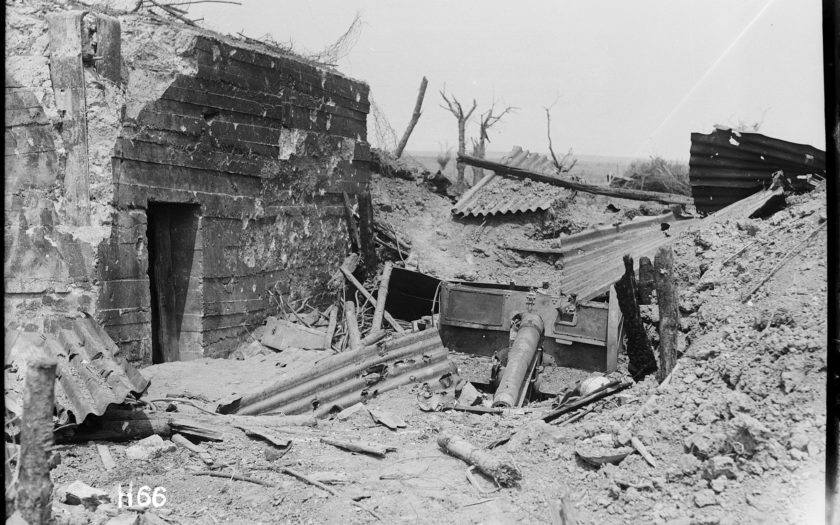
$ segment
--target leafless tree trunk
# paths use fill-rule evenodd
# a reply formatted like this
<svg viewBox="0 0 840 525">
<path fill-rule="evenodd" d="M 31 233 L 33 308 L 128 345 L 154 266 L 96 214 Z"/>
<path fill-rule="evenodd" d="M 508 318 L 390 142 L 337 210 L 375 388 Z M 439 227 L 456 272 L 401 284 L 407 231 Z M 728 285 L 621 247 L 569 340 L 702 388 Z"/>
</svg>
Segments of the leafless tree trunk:
<svg viewBox="0 0 840 525">
<path fill-rule="evenodd" d="M 403 152 L 407 144 L 409 138 L 421 115 L 422 104 L 423 102 L 428 82 L 424 75 L 421 82 L 414 110 L 410 121 L 395 151 L 395 157 L 399 158 Z"/>
<path fill-rule="evenodd" d="M 477 104 L 475 100 L 473 100 L 471 109 L 465 113 L 461 104 L 453 95 L 450 100 L 443 91 L 439 92 L 447 105 L 442 107 L 450 111 L 457 120 L 458 124 L 458 151 L 459 155 L 466 155 L 465 142 L 466 144 L 465 133 L 466 123 L 476 108 Z M 457 174 L 456 186 L 460 188 L 464 188 L 464 175 L 465 167 L 460 161 L 457 165 Z"/>
<path fill-rule="evenodd" d="M 547 125 L 547 133 L 549 149 L 554 165 L 558 172 L 559 173 L 565 173 L 570 171 L 578 161 L 573 156 L 571 147 L 569 150 L 559 161 L 553 149 L 553 145 L 551 135 L 551 107 L 545 107 L 544 109 L 546 113 Z"/>
<path fill-rule="evenodd" d="M 495 101 L 489 110 L 481 115 L 479 122 L 479 141 L 473 140 L 473 156 L 479 158 L 485 158 L 486 152 L 486 144 L 490 142 L 488 130 L 496 124 L 507 114 L 516 111 L 518 108 L 510 106 L 506 107 L 499 113 L 495 115 Z M 473 184 L 479 182 L 483 177 L 483 170 L 474 166 L 473 171 L 474 175 Z"/>
</svg>

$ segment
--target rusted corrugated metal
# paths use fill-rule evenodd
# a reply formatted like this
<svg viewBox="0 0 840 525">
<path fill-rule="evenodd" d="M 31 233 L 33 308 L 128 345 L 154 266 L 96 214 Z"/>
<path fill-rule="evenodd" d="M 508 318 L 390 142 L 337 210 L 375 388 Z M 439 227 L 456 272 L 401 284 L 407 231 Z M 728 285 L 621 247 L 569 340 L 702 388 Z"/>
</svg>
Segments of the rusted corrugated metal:
<svg viewBox="0 0 840 525">
<path fill-rule="evenodd" d="M 533 212 L 548 209 L 566 190 L 544 183 L 532 181 L 524 181 L 495 173 L 492 173 L 467 191 L 452 209 L 452 213 L 459 216 L 490 216 L 509 213 Z M 499 162 L 504 164 L 550 175 L 556 175 L 556 171 L 551 161 L 546 156 L 528 152 L 515 146 L 512 151 Z"/>
<path fill-rule="evenodd" d="M 560 238 L 560 248 L 552 251 L 562 258 L 561 291 L 565 294 L 576 294 L 581 301 L 592 299 L 605 293 L 624 274 L 623 255 L 628 254 L 636 260 L 644 256 L 653 259 L 658 249 L 670 242 L 680 234 L 698 228 L 704 228 L 709 223 L 725 220 L 736 220 L 748 217 L 781 192 L 777 190 L 765 190 L 738 201 L 702 219 L 679 219 L 670 214 L 643 220 L 637 225 L 629 224 L 618 227 L 596 228 Z M 663 224 L 667 224 L 668 228 L 663 230 Z"/>
<path fill-rule="evenodd" d="M 131 398 L 140 396 L 149 385 L 149 381 L 121 355 L 120 350 L 98 323 L 89 316 L 78 318 L 55 318 L 45 321 L 45 332 L 21 332 L 8 338 L 12 345 L 7 348 L 5 377 L 6 381 L 5 392 L 7 399 L 20 406 L 27 360 L 34 355 L 46 353 L 57 360 L 57 378 L 55 392 L 58 424 L 81 423 L 89 415 L 102 415 L 111 404 L 120 404 Z"/>
<path fill-rule="evenodd" d="M 310 413 L 316 416 L 323 416 L 338 408 L 345 408 L 374 397 L 378 394 L 409 383 L 430 380 L 441 376 L 450 370 L 448 351 L 443 345 L 437 329 L 428 329 L 385 342 L 375 348 L 370 347 L 361 350 L 334 355 L 316 363 L 314 373 L 310 370 L 285 378 L 280 382 L 258 391 L 245 394 L 219 411 L 246 415 L 283 413 L 288 415 Z"/>
<path fill-rule="evenodd" d="M 810 146 L 780 140 L 756 133 L 740 133 L 730 129 L 718 128 L 709 134 L 691 133 L 690 167 L 689 178 L 697 210 L 704 213 L 714 212 L 769 186 L 774 172 L 781 170 L 787 175 L 815 174 L 826 176 L 825 152 Z"/>
</svg>

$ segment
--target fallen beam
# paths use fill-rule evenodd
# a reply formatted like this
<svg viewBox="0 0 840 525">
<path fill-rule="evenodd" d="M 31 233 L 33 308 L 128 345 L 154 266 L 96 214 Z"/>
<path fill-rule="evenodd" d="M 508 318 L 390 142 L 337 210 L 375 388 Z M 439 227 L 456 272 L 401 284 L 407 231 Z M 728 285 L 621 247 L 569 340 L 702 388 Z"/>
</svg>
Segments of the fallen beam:
<svg viewBox="0 0 840 525">
<path fill-rule="evenodd" d="M 688 196 L 666 193 L 591 185 L 555 177 L 532 171 L 466 155 L 457 154 L 457 162 L 494 171 L 498 173 L 524 179 L 529 179 L 573 190 L 625 199 L 643 201 L 655 201 L 667 204 L 693 204 L 693 199 Z"/>
<path fill-rule="evenodd" d="M 385 307 L 388 291 L 391 273 L 394 265 L 389 261 L 384 264 L 382 273 L 372 325 L 370 332 L 372 333 L 380 329 L 382 325 L 383 315 L 385 311 Z"/>
<path fill-rule="evenodd" d="M 377 304 L 372 296 L 358 280 L 353 276 L 351 272 L 342 266 L 341 269 L 348 281 L 350 281 L 362 294 L 365 298 L 373 304 Z M 394 329 L 398 333 L 406 332 L 393 317 L 386 311 L 384 311 L 383 315 L 385 319 Z"/>
<path fill-rule="evenodd" d="M 362 347 L 360 330 L 357 321 L 355 304 L 351 301 L 346 301 L 344 307 L 345 319 L 346 327 L 349 339 L 349 347 L 351 351 L 359 351 Z"/>
</svg>

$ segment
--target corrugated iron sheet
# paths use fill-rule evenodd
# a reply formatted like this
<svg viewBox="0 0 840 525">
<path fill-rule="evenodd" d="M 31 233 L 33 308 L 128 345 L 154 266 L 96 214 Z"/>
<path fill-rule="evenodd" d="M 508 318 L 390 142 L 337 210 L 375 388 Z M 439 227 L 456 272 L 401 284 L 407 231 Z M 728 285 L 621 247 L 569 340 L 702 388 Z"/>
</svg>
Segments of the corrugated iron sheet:
<svg viewBox="0 0 840 525">
<path fill-rule="evenodd" d="M 97 322 L 88 316 L 78 318 L 55 318 L 45 321 L 45 332 L 21 332 L 8 338 L 11 344 L 6 350 L 5 397 L 20 407 L 27 360 L 37 354 L 50 353 L 57 361 L 57 378 L 55 391 L 58 425 L 82 422 L 89 415 L 102 415 L 111 404 L 121 404 L 128 398 L 139 397 L 149 385 L 149 381 L 121 355 L 121 351 Z"/>
<path fill-rule="evenodd" d="M 709 134 L 691 133 L 690 167 L 689 178 L 697 210 L 704 213 L 714 212 L 769 186 L 774 172 L 781 170 L 787 175 L 816 174 L 825 176 L 826 171 L 825 152 L 808 145 L 797 144 L 755 133 L 740 133 L 730 129 L 718 128 Z"/>
<path fill-rule="evenodd" d="M 437 329 L 428 329 L 385 342 L 373 351 L 369 348 L 330 356 L 315 365 L 319 371 L 313 374 L 311 369 L 285 378 L 276 385 L 271 385 L 256 392 L 247 393 L 230 405 L 233 410 L 224 407 L 223 412 L 234 411 L 238 414 L 248 415 L 281 413 L 289 415 L 309 413 L 322 417 L 337 408 L 345 408 L 374 397 L 378 394 L 412 382 L 426 381 L 441 376 L 450 370 L 448 350 L 444 347 Z"/>
<path fill-rule="evenodd" d="M 542 244 L 525 244 L 505 245 L 505 247 L 516 250 L 557 256 L 562 258 L 561 287 L 562 294 L 576 294 L 579 301 L 589 300 L 604 294 L 624 274 L 623 255 L 628 254 L 636 260 L 643 256 L 653 258 L 657 250 L 668 243 L 681 233 L 694 228 L 700 228 L 712 222 L 724 220 L 736 220 L 750 216 L 775 197 L 779 196 L 781 190 L 764 190 L 734 203 L 701 220 L 695 219 L 680 219 L 671 213 L 617 226 L 592 228 L 577 234 L 559 237 L 559 247 L 549 241 Z M 663 224 L 669 227 L 663 231 Z"/>
<path fill-rule="evenodd" d="M 533 212 L 548 209 L 566 190 L 544 183 L 532 181 L 523 181 L 515 178 L 493 173 L 468 190 L 452 208 L 452 213 L 458 216 L 490 216 L 509 213 Z M 500 161 L 501 163 L 550 175 L 555 175 L 556 171 L 551 161 L 546 156 L 528 152 L 515 146 L 512 151 Z"/>
</svg>

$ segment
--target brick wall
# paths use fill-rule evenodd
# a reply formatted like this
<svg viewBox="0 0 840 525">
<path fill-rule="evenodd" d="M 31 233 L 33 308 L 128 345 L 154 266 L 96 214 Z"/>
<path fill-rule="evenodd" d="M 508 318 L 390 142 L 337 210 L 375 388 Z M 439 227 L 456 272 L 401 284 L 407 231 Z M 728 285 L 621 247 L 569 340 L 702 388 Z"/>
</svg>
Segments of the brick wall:
<svg viewBox="0 0 840 525">
<path fill-rule="evenodd" d="M 279 309 L 274 291 L 289 300 L 312 296 L 323 299 L 325 281 L 349 251 L 342 192 L 368 191 L 367 148 L 366 140 L 367 86 L 290 58 L 247 49 L 201 35 L 195 40 L 196 75 L 179 75 L 157 100 L 147 104 L 133 121 L 127 121 L 114 150 L 115 226 L 141 214 L 150 201 L 200 204 L 202 254 L 200 303 L 191 304 L 189 330 L 199 331 L 205 356 L 223 356 L 231 352 L 248 333 Z M 130 318 L 104 319 L 110 335 L 136 359 L 148 361 L 151 349 L 147 266 L 148 251 L 127 249 L 144 244 L 140 234 L 116 228 L 101 257 L 127 269 L 116 279 L 102 272 L 103 288 L 113 292 L 100 295 L 99 310 L 104 313 L 124 308 L 123 297 L 133 297 L 138 314 Z"/>
<path fill-rule="evenodd" d="M 277 293 L 287 302 L 311 296 L 310 305 L 329 300 L 323 283 L 350 250 L 343 196 L 368 192 L 367 86 L 262 45 L 241 42 L 208 31 L 146 18 L 142 12 L 109 17 L 92 10 L 85 13 L 48 0 L 30 0 L 7 6 L 6 45 L 5 301 L 6 329 L 39 330 L 49 315 L 82 312 L 96 317 L 130 360 L 149 364 L 152 356 L 152 298 L 149 274 L 149 202 L 197 204 L 197 228 L 183 254 L 189 253 L 188 292 L 178 319 L 185 357 L 226 355 L 267 316 L 278 312 Z M 82 50 L 91 48 L 100 59 L 84 62 Z"/>
</svg>

